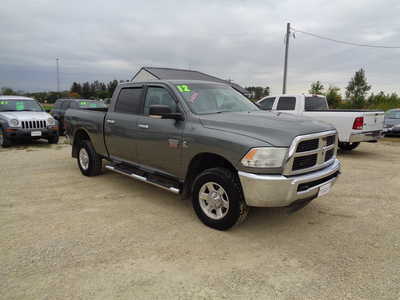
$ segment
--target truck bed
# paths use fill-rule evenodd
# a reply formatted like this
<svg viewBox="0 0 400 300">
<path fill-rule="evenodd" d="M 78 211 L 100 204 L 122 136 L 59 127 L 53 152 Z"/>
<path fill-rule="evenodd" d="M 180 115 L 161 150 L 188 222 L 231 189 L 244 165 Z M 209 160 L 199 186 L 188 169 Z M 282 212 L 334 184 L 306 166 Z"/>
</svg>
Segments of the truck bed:
<svg viewBox="0 0 400 300">
<path fill-rule="evenodd" d="M 104 122 L 108 109 L 106 108 L 88 108 L 86 109 L 69 109 L 66 111 L 64 121 L 66 125 L 66 133 L 69 137 L 73 137 L 77 131 L 81 129 L 85 131 L 89 136 L 98 154 L 108 157 L 108 153 L 104 141 Z"/>
</svg>

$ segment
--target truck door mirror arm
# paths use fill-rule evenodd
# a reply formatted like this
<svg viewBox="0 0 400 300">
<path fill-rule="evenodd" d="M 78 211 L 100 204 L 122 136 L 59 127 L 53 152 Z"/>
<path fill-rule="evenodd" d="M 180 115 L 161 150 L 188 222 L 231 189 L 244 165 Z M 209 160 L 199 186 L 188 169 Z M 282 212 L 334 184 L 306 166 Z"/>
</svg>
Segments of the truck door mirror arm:
<svg viewBox="0 0 400 300">
<path fill-rule="evenodd" d="M 168 119 L 183 120 L 184 118 L 182 113 L 173 113 L 171 109 L 168 105 L 151 105 L 149 109 L 149 116 L 152 117 L 157 118 Z"/>
</svg>

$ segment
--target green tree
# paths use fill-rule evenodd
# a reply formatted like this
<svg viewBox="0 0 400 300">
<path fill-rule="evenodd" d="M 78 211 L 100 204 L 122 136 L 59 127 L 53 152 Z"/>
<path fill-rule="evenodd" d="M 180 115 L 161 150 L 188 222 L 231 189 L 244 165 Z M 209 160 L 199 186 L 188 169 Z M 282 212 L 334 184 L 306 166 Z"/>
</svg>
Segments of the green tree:
<svg viewBox="0 0 400 300">
<path fill-rule="evenodd" d="M 351 102 L 353 106 L 353 107 L 362 108 L 365 104 L 365 99 L 368 92 L 371 88 L 370 84 L 369 86 L 365 75 L 365 71 L 361 68 L 360 70 L 356 71 L 354 77 L 352 77 L 348 84 L 346 88 L 346 96 Z"/>
<path fill-rule="evenodd" d="M 7 87 L 3 87 L 2 89 L 1 87 L 1 94 L 4 95 L 17 95 L 17 92 L 15 91 L 11 88 Z"/>
<path fill-rule="evenodd" d="M 318 81 L 311 83 L 311 87 L 309 91 L 310 94 L 323 95 L 324 88 L 323 84 L 319 81 Z"/>
<path fill-rule="evenodd" d="M 330 108 L 334 108 L 338 107 L 342 100 L 342 97 L 340 93 L 340 87 L 330 86 L 329 87 L 325 95 L 329 106 Z"/>
<path fill-rule="evenodd" d="M 269 96 L 270 94 L 270 88 L 268 85 L 266 88 L 265 86 L 263 93 L 263 97 Z"/>
</svg>

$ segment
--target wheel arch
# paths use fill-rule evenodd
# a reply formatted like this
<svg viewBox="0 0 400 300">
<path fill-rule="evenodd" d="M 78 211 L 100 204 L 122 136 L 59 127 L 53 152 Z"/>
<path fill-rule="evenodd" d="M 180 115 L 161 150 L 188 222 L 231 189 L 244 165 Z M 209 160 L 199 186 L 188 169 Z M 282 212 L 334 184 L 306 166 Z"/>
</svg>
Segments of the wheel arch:
<svg viewBox="0 0 400 300">
<path fill-rule="evenodd" d="M 72 148 L 72 156 L 73 158 L 77 158 L 78 155 L 79 145 L 83 140 L 91 140 L 89 135 L 85 129 L 81 128 L 77 130 L 76 131 L 74 134 Z"/>
<path fill-rule="evenodd" d="M 204 153 L 199 153 L 194 156 L 189 163 L 185 178 L 182 194 L 184 198 L 188 198 L 192 191 L 193 183 L 198 174 L 202 172 L 207 169 L 219 167 L 225 168 L 231 170 L 236 174 L 237 170 L 231 162 L 227 159 L 221 155 L 209 152 L 202 152 Z"/>
</svg>

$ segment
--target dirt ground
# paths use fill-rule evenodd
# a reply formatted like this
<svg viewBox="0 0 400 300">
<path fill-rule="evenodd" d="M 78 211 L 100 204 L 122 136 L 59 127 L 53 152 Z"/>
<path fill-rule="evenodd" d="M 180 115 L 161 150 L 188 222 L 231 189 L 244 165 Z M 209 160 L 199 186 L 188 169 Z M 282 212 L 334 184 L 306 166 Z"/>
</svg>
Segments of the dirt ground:
<svg viewBox="0 0 400 300">
<path fill-rule="evenodd" d="M 45 142 L 27 146 L 22 145 L 0 150 L 0 299 L 205 299 L 210 298 L 233 299 L 400 299 L 400 139 L 384 139 L 378 144 L 363 144 L 353 152 L 338 155 L 343 164 L 343 174 L 329 195 L 317 199 L 304 209 L 292 215 L 287 215 L 285 209 L 252 209 L 247 222 L 229 232 L 220 232 L 203 226 L 193 212 L 190 202 L 157 188 L 108 171 L 101 176 L 88 178 L 81 175 L 75 160 L 70 158 L 70 145 L 62 144 L 49 146 Z"/>
</svg>

